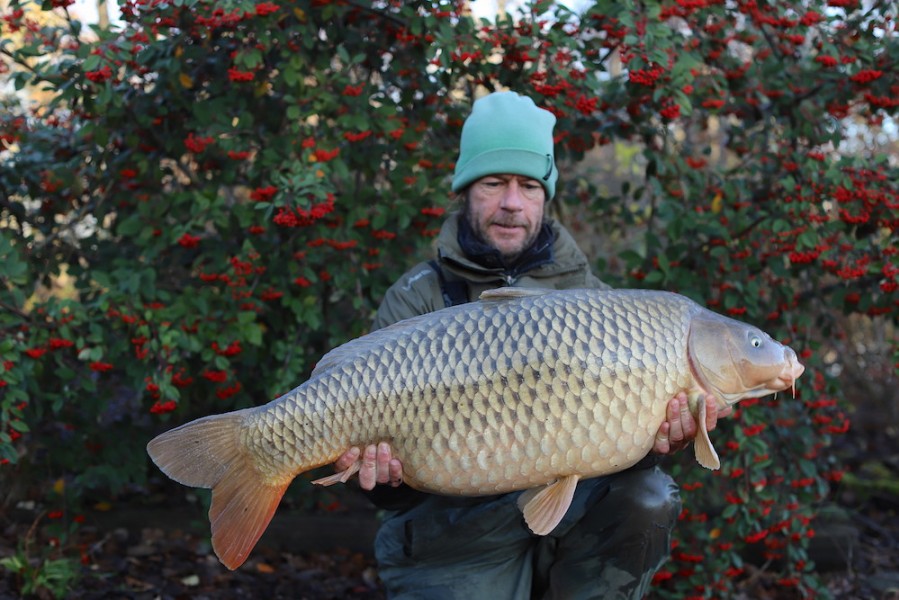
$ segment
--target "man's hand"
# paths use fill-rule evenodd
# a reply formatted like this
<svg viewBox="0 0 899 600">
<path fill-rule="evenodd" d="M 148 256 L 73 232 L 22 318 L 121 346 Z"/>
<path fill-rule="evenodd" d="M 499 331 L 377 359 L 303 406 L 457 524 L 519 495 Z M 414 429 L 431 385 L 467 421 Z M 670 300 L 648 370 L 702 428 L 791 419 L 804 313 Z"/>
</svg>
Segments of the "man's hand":
<svg viewBox="0 0 899 600">
<path fill-rule="evenodd" d="M 388 484 L 393 487 L 397 487 L 403 483 L 403 472 L 402 463 L 397 459 L 392 457 L 392 451 L 390 445 L 384 441 L 376 445 L 372 444 L 367 446 L 362 453 L 359 447 L 352 447 L 339 458 L 334 464 L 336 472 L 343 471 L 351 467 L 362 455 L 362 460 L 358 476 L 360 486 L 366 490 L 372 490 L 377 484 Z"/>
<path fill-rule="evenodd" d="M 667 408 L 667 419 L 661 426 L 656 436 L 653 448 L 653 452 L 660 454 L 670 454 L 685 448 L 696 436 L 698 429 L 698 424 L 690 412 L 686 394 L 681 392 L 670 401 Z M 706 408 L 706 424 L 708 432 L 716 428 L 718 417 L 724 417 L 732 413 L 733 409 L 729 406 L 723 409 L 719 410 L 717 401 L 713 395 L 707 394 L 705 398 Z"/>
</svg>

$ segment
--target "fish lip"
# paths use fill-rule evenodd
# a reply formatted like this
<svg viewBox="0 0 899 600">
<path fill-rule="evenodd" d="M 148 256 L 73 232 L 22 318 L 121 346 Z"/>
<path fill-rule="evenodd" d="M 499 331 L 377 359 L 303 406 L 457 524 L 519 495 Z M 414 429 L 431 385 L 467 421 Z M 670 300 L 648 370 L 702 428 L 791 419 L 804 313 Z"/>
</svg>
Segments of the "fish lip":
<svg viewBox="0 0 899 600">
<path fill-rule="evenodd" d="M 805 370 L 805 367 L 798 360 L 794 360 L 790 357 L 787 357 L 787 364 L 781 372 L 775 379 L 768 383 L 767 387 L 775 392 L 790 389 L 795 389 L 796 382 Z"/>
</svg>

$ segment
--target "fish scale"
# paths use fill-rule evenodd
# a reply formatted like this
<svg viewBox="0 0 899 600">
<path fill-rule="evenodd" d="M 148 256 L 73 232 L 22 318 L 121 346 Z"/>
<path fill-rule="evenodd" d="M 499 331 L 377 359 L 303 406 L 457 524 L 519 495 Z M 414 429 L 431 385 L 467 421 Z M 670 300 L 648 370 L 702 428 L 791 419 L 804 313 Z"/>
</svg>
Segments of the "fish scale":
<svg viewBox="0 0 899 600">
<path fill-rule="evenodd" d="M 700 427 L 694 445 L 697 460 L 709 469 L 721 466 L 706 430 L 705 392 L 713 394 L 720 406 L 790 388 L 803 370 L 794 353 L 754 327 L 720 316 L 675 293 L 629 290 L 526 290 L 507 288 L 483 294 L 480 302 L 452 307 L 403 321 L 339 346 L 323 357 L 307 382 L 264 406 L 201 418 L 159 435 L 147 445 L 149 454 L 162 471 L 182 484 L 213 489 L 210 510 L 213 548 L 224 564 L 232 569 L 242 564 L 267 526 L 291 480 L 300 473 L 335 461 L 351 447 L 389 441 L 393 455 L 402 462 L 405 483 L 432 493 L 473 496 L 527 489 L 519 500 L 527 527 L 539 535 L 549 533 L 564 516 L 577 480 L 620 471 L 636 463 L 650 451 L 666 415 L 669 400 L 682 391 L 690 394 L 690 410 Z M 345 471 L 316 481 L 325 485 L 346 480 L 360 468 L 361 460 Z"/>
<path fill-rule="evenodd" d="M 688 302 L 661 302 L 653 295 L 598 295 L 583 290 L 562 296 L 546 295 L 518 305 L 487 301 L 474 320 L 470 310 L 442 311 L 439 319 L 420 319 L 414 328 L 397 328 L 381 340 L 383 345 L 354 356 L 351 342 L 340 349 L 348 357 L 279 400 L 282 409 L 259 408 L 246 427 L 256 430 L 254 452 L 272 473 L 301 472 L 333 461 L 351 446 L 387 440 L 404 466 L 405 481 L 416 488 L 437 493 L 468 495 L 492 494 L 544 484 L 570 472 L 591 476 L 632 465 L 647 453 L 666 410 L 664 400 L 691 386 L 687 376 L 669 377 L 671 373 L 689 374 L 689 370 L 672 348 L 685 345 L 688 319 L 696 306 Z"/>
</svg>

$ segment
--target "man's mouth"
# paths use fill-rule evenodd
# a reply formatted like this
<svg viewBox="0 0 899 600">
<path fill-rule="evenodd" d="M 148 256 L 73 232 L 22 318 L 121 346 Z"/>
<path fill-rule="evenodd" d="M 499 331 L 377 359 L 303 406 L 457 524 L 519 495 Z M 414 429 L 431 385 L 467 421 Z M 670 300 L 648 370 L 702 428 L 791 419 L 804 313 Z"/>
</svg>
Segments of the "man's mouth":
<svg viewBox="0 0 899 600">
<path fill-rule="evenodd" d="M 508 230 L 512 230 L 521 228 L 522 226 L 517 224 L 511 223 L 493 223 L 492 225 L 501 229 Z"/>
</svg>

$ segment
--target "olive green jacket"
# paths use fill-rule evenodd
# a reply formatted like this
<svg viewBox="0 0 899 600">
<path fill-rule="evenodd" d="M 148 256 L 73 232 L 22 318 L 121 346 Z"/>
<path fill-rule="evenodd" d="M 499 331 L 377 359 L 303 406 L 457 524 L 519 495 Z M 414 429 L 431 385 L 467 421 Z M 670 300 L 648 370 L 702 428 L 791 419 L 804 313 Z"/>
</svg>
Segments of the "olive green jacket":
<svg viewBox="0 0 899 600">
<path fill-rule="evenodd" d="M 459 213 L 453 213 L 446 220 L 437 239 L 437 258 L 445 279 L 466 281 L 468 301 L 476 300 L 483 291 L 504 286 L 555 289 L 590 288 L 606 289 L 610 287 L 593 275 L 589 268 L 588 261 L 568 231 L 556 221 L 549 221 L 554 240 L 552 246 L 553 261 L 537 265 L 532 269 L 513 275 L 501 268 L 488 268 L 473 261 L 463 253 L 458 241 Z M 428 313 L 445 307 L 439 276 L 428 262 L 422 262 L 408 271 L 393 285 L 388 289 L 375 317 L 372 329 L 378 329 L 407 318 Z"/>
</svg>

